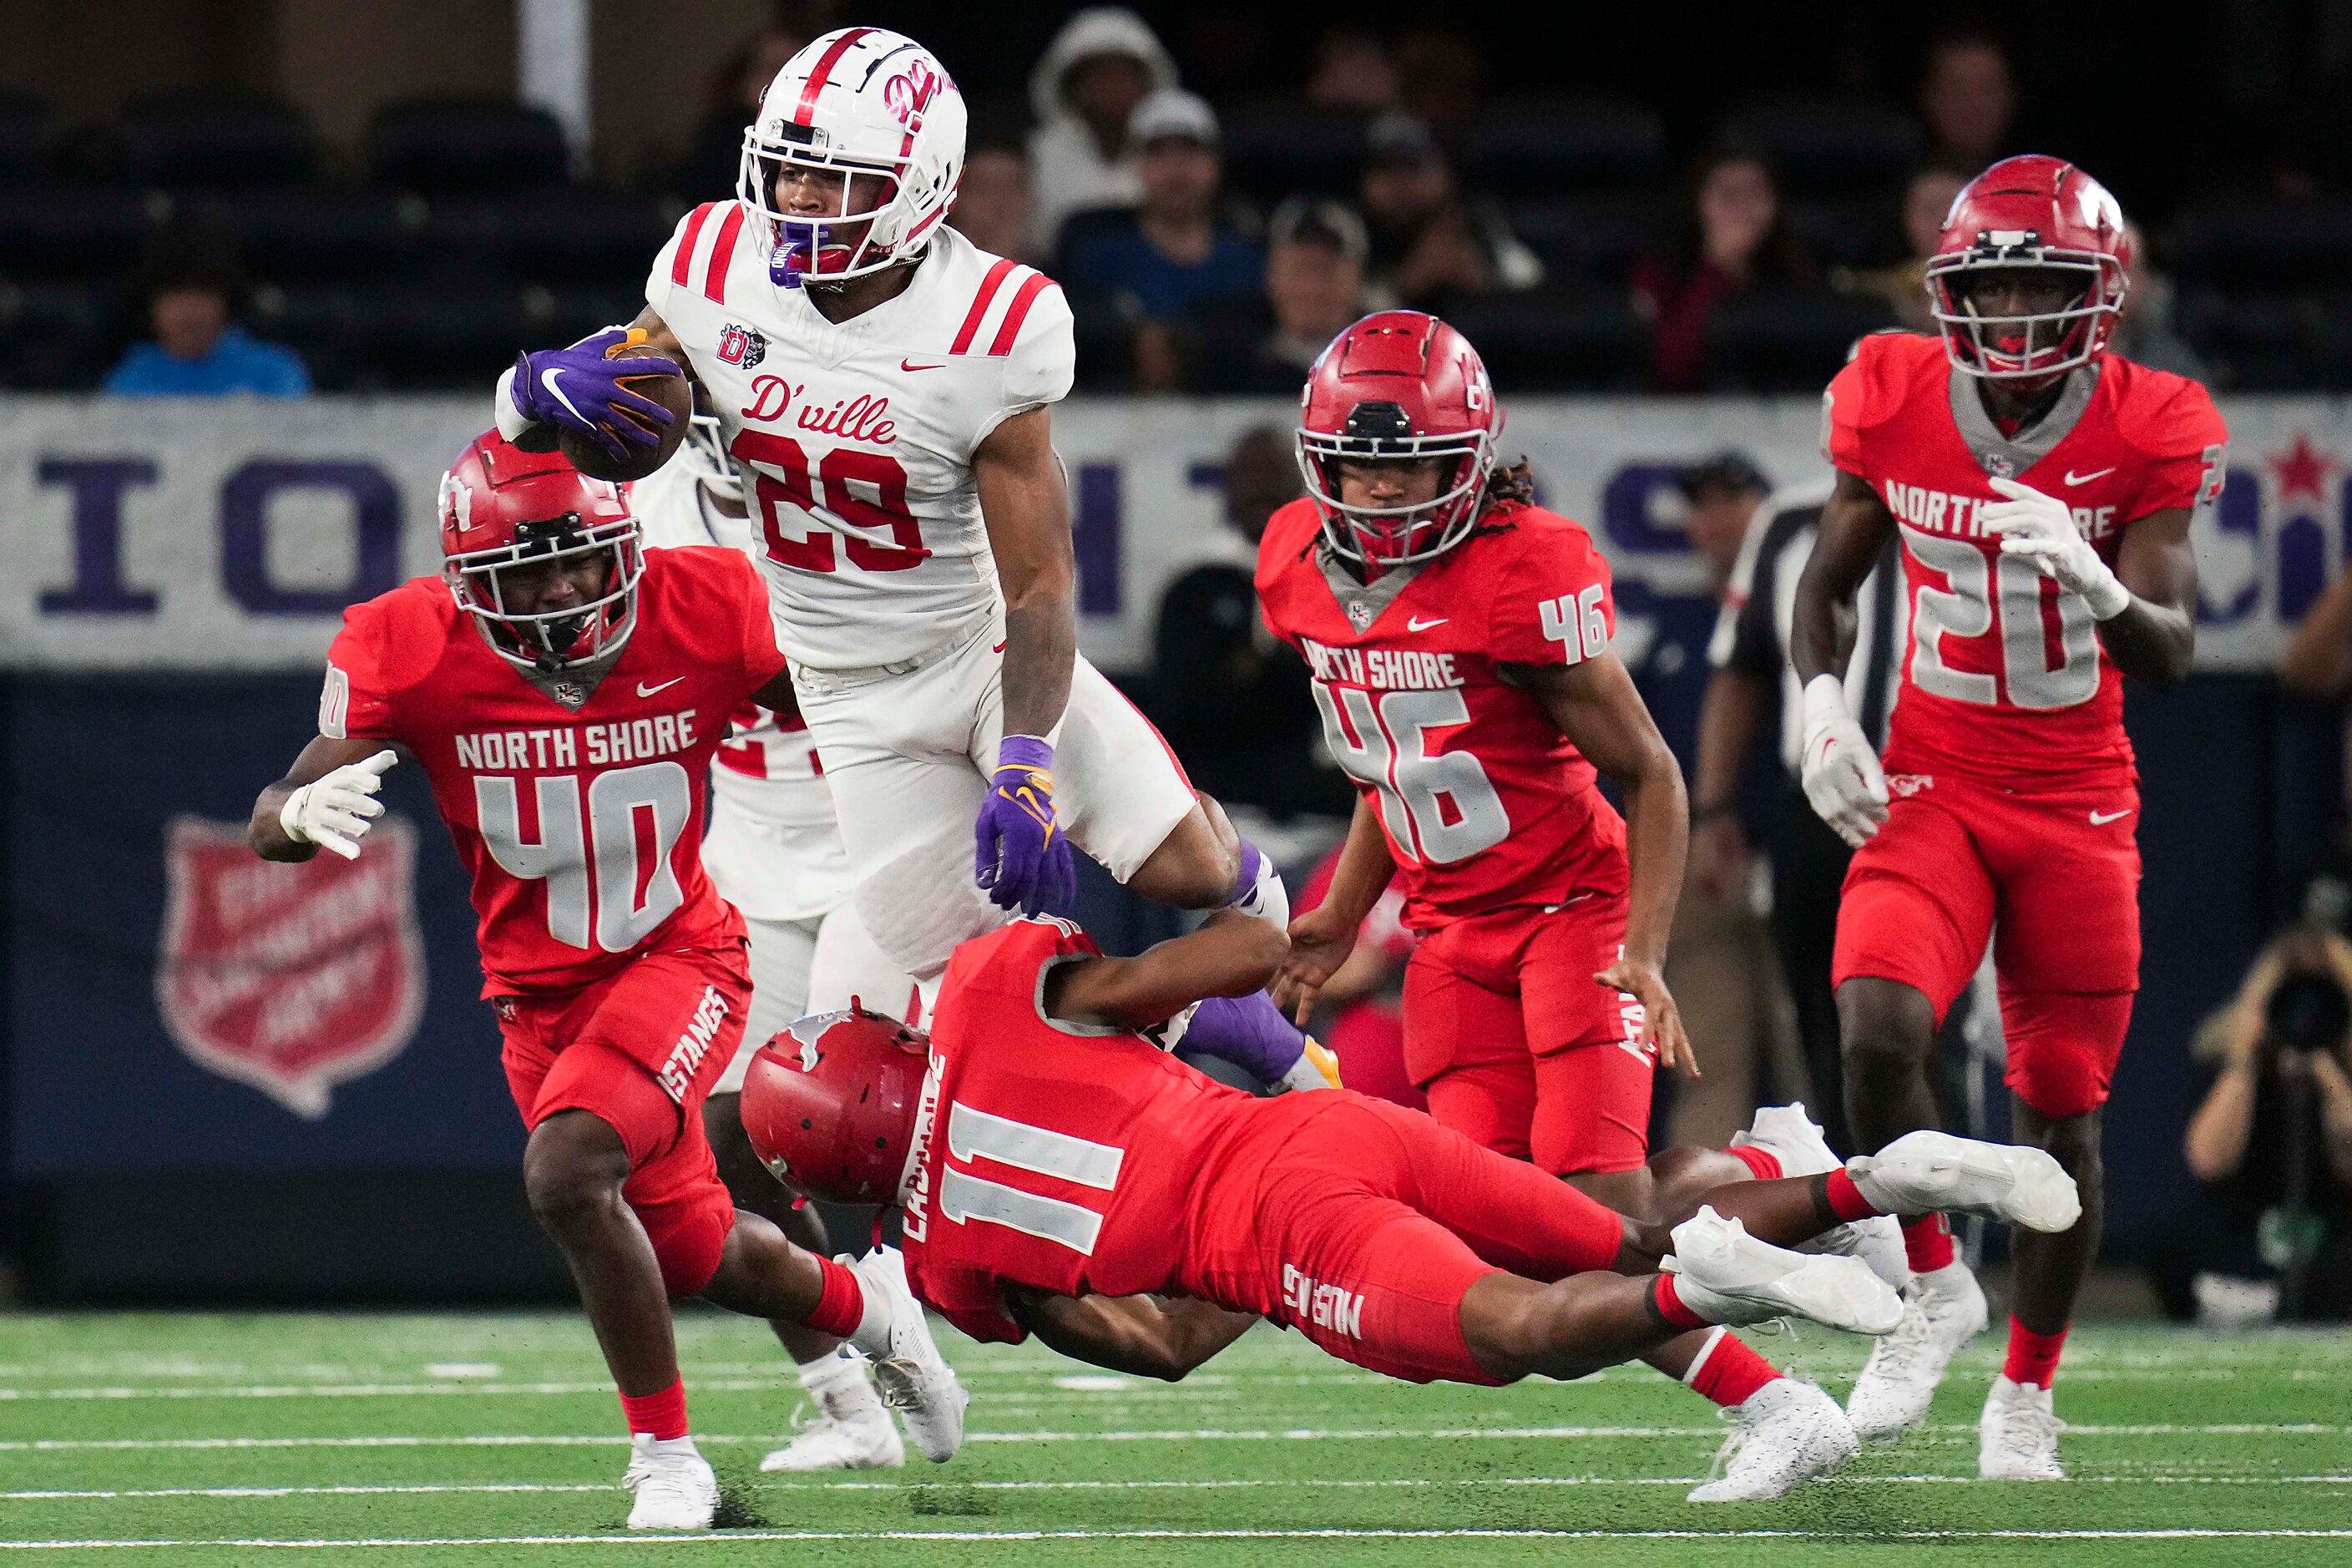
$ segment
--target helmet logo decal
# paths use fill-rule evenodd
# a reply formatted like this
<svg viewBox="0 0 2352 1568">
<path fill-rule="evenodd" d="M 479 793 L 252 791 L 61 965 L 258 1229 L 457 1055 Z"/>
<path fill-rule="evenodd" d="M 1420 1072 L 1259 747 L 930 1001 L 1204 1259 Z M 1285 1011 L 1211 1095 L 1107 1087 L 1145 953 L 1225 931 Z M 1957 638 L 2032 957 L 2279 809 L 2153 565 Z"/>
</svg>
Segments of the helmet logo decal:
<svg viewBox="0 0 2352 1568">
<path fill-rule="evenodd" d="M 451 471 L 444 474 L 439 500 L 439 509 L 444 517 L 451 521 L 460 533 L 471 527 L 471 489 Z"/>
<path fill-rule="evenodd" d="M 919 58 L 903 71 L 888 79 L 883 86 L 884 104 L 897 120 L 910 132 L 919 128 L 923 111 L 942 85 L 942 78 L 927 60 Z"/>
<path fill-rule="evenodd" d="M 2119 202 L 2102 185 L 2085 175 L 2081 178 L 2075 193 L 2079 220 L 2087 226 L 2103 231 L 2119 232 L 2124 225 Z"/>
</svg>

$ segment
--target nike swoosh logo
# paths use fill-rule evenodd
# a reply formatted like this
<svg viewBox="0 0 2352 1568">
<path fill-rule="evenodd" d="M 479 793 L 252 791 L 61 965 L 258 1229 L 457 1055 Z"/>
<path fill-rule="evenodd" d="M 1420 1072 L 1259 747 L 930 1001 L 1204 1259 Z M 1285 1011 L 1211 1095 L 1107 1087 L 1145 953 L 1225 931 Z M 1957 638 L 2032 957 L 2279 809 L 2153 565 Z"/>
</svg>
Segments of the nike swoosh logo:
<svg viewBox="0 0 2352 1568">
<path fill-rule="evenodd" d="M 2078 475 L 2070 469 L 2064 476 L 2064 483 L 2070 487 L 2083 485 L 2115 471 L 2115 465 L 2090 473 Z"/>
<path fill-rule="evenodd" d="M 918 363 L 902 357 L 900 369 L 905 372 L 915 372 L 944 367 L 944 362 L 934 363 Z"/>
<path fill-rule="evenodd" d="M 2126 808 L 2106 813 L 2092 811 L 2088 814 L 2090 823 L 2094 826 L 2103 826 L 2113 822 L 2131 814 L 2131 808 Z"/>
<path fill-rule="evenodd" d="M 1419 632 L 1449 623 L 1450 617 L 1433 617 L 1425 619 L 1415 616 L 1408 620 L 1408 631 Z"/>
<path fill-rule="evenodd" d="M 1008 643 L 1001 640 L 998 644 L 992 645 L 992 652 L 1002 654 Z"/>
<path fill-rule="evenodd" d="M 561 368 L 551 368 L 541 371 L 541 378 L 545 390 L 585 426 L 592 423 L 581 412 L 558 384 L 558 377 L 564 373 Z"/>
<path fill-rule="evenodd" d="M 680 677 L 649 687 L 641 681 L 636 687 L 636 693 L 639 698 L 649 698 L 680 682 L 684 678 Z"/>
</svg>

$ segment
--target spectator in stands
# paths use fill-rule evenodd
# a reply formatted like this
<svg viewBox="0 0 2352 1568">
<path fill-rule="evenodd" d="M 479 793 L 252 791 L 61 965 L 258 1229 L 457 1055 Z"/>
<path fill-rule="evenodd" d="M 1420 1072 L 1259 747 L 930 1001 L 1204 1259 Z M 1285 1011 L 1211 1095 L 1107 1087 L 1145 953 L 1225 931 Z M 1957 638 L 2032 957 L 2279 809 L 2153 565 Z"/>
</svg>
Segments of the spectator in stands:
<svg viewBox="0 0 2352 1568">
<path fill-rule="evenodd" d="M 1772 168 L 1760 153 L 1727 143 L 1705 153 L 1694 167 L 1686 184 L 1679 231 L 1671 246 L 1637 265 L 1633 279 L 1635 306 L 1652 325 L 1653 386 L 1664 392 L 1696 392 L 1706 385 L 1707 325 L 1717 306 L 1730 296 L 1759 288 L 1803 286 L 1814 274 L 1789 224 Z"/>
<path fill-rule="evenodd" d="M 1195 566 L 1177 578 L 1164 594 L 1157 618 L 1151 694 L 1154 717 L 1199 786 L 1223 800 L 1251 805 L 1281 816 L 1309 811 L 1341 816 L 1350 809 L 1349 786 L 1335 770 L 1317 762 L 1314 744 L 1321 730 L 1305 664 L 1263 631 L 1253 584 L 1256 546 L 1274 510 L 1300 494 L 1302 484 L 1288 431 L 1261 425 L 1241 435 L 1225 461 L 1223 486 L 1224 534 L 1218 542 L 1225 556 Z"/>
<path fill-rule="evenodd" d="M 310 379 L 301 357 L 291 349 L 257 340 L 235 323 L 247 290 L 242 271 L 226 252 L 197 243 L 166 239 L 148 270 L 142 291 L 145 317 L 153 339 L 134 345 L 101 383 L 106 394 L 128 396 L 213 396 L 244 393 L 276 397 L 297 397 L 310 392 Z"/>
<path fill-rule="evenodd" d="M 1370 242 L 1370 296 L 1376 307 L 1405 306 L 1439 312 L 1459 297 L 1534 288 L 1544 279 L 1543 262 L 1514 237 L 1500 209 L 1488 202 L 1465 199 L 1442 146 L 1423 121 L 1394 110 L 1376 118 L 1368 131 L 1366 161 L 1359 178 L 1358 195 Z"/>
<path fill-rule="evenodd" d="M 2301 924 L 2280 934 L 2257 958 L 2234 997 L 2200 1029 L 2195 1049 L 2210 1064 L 2206 1089 L 2187 1127 L 2183 1155 L 2200 1189 L 2187 1211 L 2158 1228 L 2152 1273 L 2169 1314 L 2243 1322 L 2352 1315 L 2352 944 L 2333 932 Z"/>
<path fill-rule="evenodd" d="M 1163 45 L 1141 17 L 1123 6 L 1099 6 L 1079 11 L 1060 29 L 1031 73 L 1030 95 L 1036 123 L 1029 141 L 1035 199 L 1031 220 L 1030 250 L 1038 256 L 1055 253 L 1063 221 L 1074 212 L 1105 206 L 1133 206 L 1143 196 L 1137 148 L 1129 132 L 1131 116 L 1152 91 L 1177 85 L 1177 69 Z"/>
<path fill-rule="evenodd" d="M 1915 172 L 1906 185 L 1899 215 L 1908 253 L 1906 259 L 1890 267 L 1863 271 L 1841 269 L 1832 275 L 1832 282 L 1840 291 L 1883 299 L 1894 312 L 1898 324 L 1914 331 L 1935 331 L 1925 285 L 1927 262 L 1937 248 L 1945 218 L 1957 195 L 1971 175 L 1932 164 Z"/>
<path fill-rule="evenodd" d="M 1460 34 L 1440 28 L 1410 32 L 1397 41 L 1391 52 L 1401 83 L 1400 103 L 1450 141 L 1468 132 L 1483 106 L 1484 58 L 1477 47 Z"/>
<path fill-rule="evenodd" d="M 1295 196 L 1277 208 L 1267 225 L 1268 242 L 1260 292 L 1201 308 L 1188 320 L 1184 334 L 1185 385 L 1197 392 L 1296 396 L 1313 361 L 1345 325 L 1365 313 L 1364 283 L 1368 242 L 1361 221 L 1350 208 L 1336 201 Z"/>
<path fill-rule="evenodd" d="M 1021 259 L 1034 259 L 1028 250 L 1034 195 L 1026 150 L 1017 140 L 978 140 L 968 153 L 949 222 L 982 250 Z"/>
<path fill-rule="evenodd" d="M 707 92 L 707 110 L 678 174 L 678 195 L 690 203 L 726 199 L 735 194 L 744 131 L 756 117 L 762 96 L 778 71 L 810 40 L 810 35 L 793 27 L 771 25 L 739 44 L 712 74 Z"/>
<path fill-rule="evenodd" d="M 1393 108 L 1400 99 L 1400 84 L 1396 64 L 1381 40 L 1374 34 L 1351 25 L 1337 24 L 1327 27 L 1318 38 L 1303 96 L 1315 110 L 1341 114 L 1368 114 Z"/>
<path fill-rule="evenodd" d="M 1136 209 L 1102 214 L 1103 222 L 1069 234 L 1065 270 L 1070 278 L 1108 290 L 1134 318 L 1166 323 L 1203 300 L 1233 295 L 1255 288 L 1265 266 L 1260 247 L 1220 215 L 1221 171 L 1217 121 L 1205 100 L 1172 87 L 1154 93 L 1134 110 L 1129 133 L 1138 151 L 1142 198 Z"/>
<path fill-rule="evenodd" d="M 2126 228 L 2134 259 L 2127 275 L 2128 286 L 2109 348 L 2118 355 L 2147 366 L 2202 381 L 2209 380 L 2209 369 L 2197 351 L 2179 334 L 2173 321 L 2174 291 L 2170 279 L 2155 267 L 2148 253 L 2147 237 L 2136 223 L 2126 220 Z"/>
<path fill-rule="evenodd" d="M 1931 162 L 1975 174 L 2013 150 L 2011 141 L 2019 104 L 2015 75 L 2007 49 L 1997 37 L 1978 26 L 1963 26 L 1937 33 L 1927 47 L 1917 101 Z"/>
</svg>

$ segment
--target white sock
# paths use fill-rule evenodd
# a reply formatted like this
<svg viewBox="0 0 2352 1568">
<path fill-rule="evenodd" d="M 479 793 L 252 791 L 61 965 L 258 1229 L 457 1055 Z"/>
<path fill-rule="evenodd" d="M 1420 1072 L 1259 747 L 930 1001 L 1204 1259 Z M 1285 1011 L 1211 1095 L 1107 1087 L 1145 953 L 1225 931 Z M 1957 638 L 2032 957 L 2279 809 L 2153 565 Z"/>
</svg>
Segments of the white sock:
<svg viewBox="0 0 2352 1568">
<path fill-rule="evenodd" d="M 824 1414 L 834 1418 L 845 1418 L 861 1414 L 869 1406 L 879 1408 L 878 1398 L 866 1376 L 865 1361 L 845 1347 L 812 1361 L 797 1363 L 796 1370 L 803 1387 Z"/>
<path fill-rule="evenodd" d="M 632 1442 L 640 1455 L 650 1458 L 688 1457 L 699 1458 L 698 1449 L 690 1435 L 672 1439 L 658 1439 L 647 1434 L 634 1434 Z"/>
</svg>

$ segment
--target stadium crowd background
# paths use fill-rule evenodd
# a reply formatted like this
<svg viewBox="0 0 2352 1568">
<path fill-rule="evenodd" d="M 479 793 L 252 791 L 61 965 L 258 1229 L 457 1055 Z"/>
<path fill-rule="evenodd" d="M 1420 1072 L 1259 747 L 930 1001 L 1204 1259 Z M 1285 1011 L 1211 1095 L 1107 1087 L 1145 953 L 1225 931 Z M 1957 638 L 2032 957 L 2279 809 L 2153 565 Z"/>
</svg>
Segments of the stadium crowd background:
<svg viewBox="0 0 2352 1568">
<path fill-rule="evenodd" d="M 110 48 L 90 49 L 88 16 L 58 7 L 20 18 L 0 64 L 0 392 L 482 392 L 520 345 L 562 342 L 635 313 L 649 260 L 687 205 L 731 194 L 740 128 L 772 72 L 811 36 L 846 20 L 904 27 L 950 62 L 976 113 L 957 224 L 985 247 L 1037 262 L 1065 285 L 1078 319 L 1081 392 L 1290 395 L 1320 344 L 1362 310 L 1399 303 L 1442 311 L 1481 346 L 1505 395 L 1814 394 L 1865 331 L 1926 324 L 1918 264 L 1958 183 L 2007 152 L 2056 151 L 2095 171 L 2137 222 L 2143 247 L 2116 350 L 2231 392 L 2334 392 L 2352 373 L 2352 22 L 2342 5 L 2222 5 L 2168 26 L 2065 21 L 2025 5 L 1898 16 L 1864 5 L 1691 16 L 1573 8 L 1534 21 L 1509 8 L 1445 19 L 1406 6 L 873 7 L 732 0 L 592 6 L 585 126 L 517 100 L 530 64 L 511 4 L 140 0 L 110 7 Z M 2211 1082 L 2266 1086 L 2228 1103 L 2194 1097 L 2196 1214 L 2169 1230 L 2244 1237 L 2233 1272 L 2261 1277 L 2256 1223 L 2294 1175 L 2265 1168 L 2275 1128 L 2306 1110 L 2276 1067 L 2290 1024 L 2343 1057 L 2342 1014 L 2270 1008 L 2284 976 L 2352 973 L 2342 855 L 2316 830 L 2281 854 L 2268 901 L 2291 930 L 2207 1031 Z M 1303 674 L 1255 638 L 1246 574 L 1212 563 L 1176 579 L 1157 616 L 1156 658 L 1130 683 L 1210 790 L 1276 816 L 1345 813 L 1346 787 L 1316 755 Z M 1700 843 L 1694 905 L 1737 928 L 1694 933 L 1726 1018 L 1782 1011 L 1759 925 L 1737 920 L 1746 846 Z M 1690 535 L 1718 592 L 1769 486 L 1734 453 L 1687 476 Z M 2288 692 L 2329 703 L 2352 688 L 2352 595 L 2339 584 L 2315 605 L 2282 672 Z M 1297 485 L 1281 430 L 1245 433 L 1225 464 L 1225 519 L 1247 541 Z M 1733 1103 L 1683 1107 L 1689 1136 L 1716 1139 L 1798 1070 L 1789 1022 L 1748 1042 Z M 1637 673 L 1661 710 L 1694 713 L 1711 604 L 1687 626 L 1663 626 Z M 1399 953 L 1368 947 L 1350 1026 L 1378 1028 Z M 2146 1249 L 2177 1311 L 2210 1258 Z M 2336 1251 L 2346 1252 L 2352 1173 L 2315 1167 Z M 1687 722 L 1667 731 L 1691 773 L 1696 740 Z"/>
</svg>

